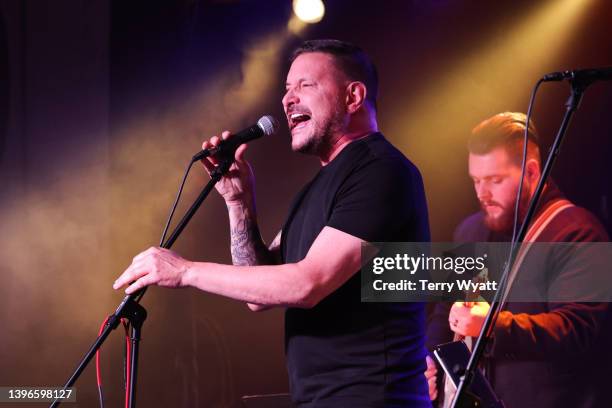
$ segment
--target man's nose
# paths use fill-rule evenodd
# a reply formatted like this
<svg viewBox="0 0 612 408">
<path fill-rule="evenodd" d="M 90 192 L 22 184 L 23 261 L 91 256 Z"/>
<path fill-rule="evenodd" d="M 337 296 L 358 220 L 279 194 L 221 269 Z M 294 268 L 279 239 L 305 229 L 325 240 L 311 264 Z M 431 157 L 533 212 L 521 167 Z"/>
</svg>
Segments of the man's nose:
<svg viewBox="0 0 612 408">
<path fill-rule="evenodd" d="M 291 105 L 296 104 L 300 101 L 299 100 L 296 94 L 293 90 L 289 89 L 290 90 L 287 90 L 282 100 L 282 103 L 285 108 L 287 108 Z"/>
<path fill-rule="evenodd" d="M 478 183 L 475 187 L 477 196 L 480 201 L 486 201 L 490 199 L 491 198 L 491 194 L 490 190 L 486 184 L 487 183 Z"/>
</svg>

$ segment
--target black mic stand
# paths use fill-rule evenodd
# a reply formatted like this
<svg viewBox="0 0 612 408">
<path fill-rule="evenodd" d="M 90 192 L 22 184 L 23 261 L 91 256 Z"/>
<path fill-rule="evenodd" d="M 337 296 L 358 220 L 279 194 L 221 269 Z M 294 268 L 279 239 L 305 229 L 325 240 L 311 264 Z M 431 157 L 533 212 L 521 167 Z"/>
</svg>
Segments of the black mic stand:
<svg viewBox="0 0 612 408">
<path fill-rule="evenodd" d="M 138 349 L 142 326 L 147 315 L 146 310 L 138 303 L 145 293 L 146 287 L 125 297 L 112 315 L 109 316 L 102 332 L 82 359 L 74 372 L 64 386 L 64 390 L 72 387 L 88 364 L 109 335 L 111 331 L 117 328 L 122 318 L 126 319 L 130 322 L 131 328 L 130 338 L 132 351 L 131 355 L 128 388 L 128 407 L 135 408 L 135 396 L 137 375 Z M 228 152 L 221 160 L 215 170 L 211 172 L 211 178 L 192 205 L 180 221 L 166 242 L 159 245 L 163 248 L 170 249 L 198 209 L 216 184 L 229 169 L 234 160 L 234 152 Z M 56 407 L 60 404 L 61 400 L 57 397 L 50 406 L 50 408 Z"/>
<path fill-rule="evenodd" d="M 483 355 L 486 345 L 492 334 L 499 314 L 505 303 L 504 295 L 506 291 L 508 276 L 514 265 L 519 248 L 524 239 L 541 195 L 546 181 L 559 152 L 561 144 L 565 136 L 569 123 L 581 100 L 585 89 L 593 81 L 587 80 L 570 79 L 571 94 L 566 103 L 566 111 L 556 137 L 548 155 L 542 174 L 530 203 L 524 220 L 519 231 L 516 241 L 512 243 L 509 258 L 500 281 L 499 288 L 494 297 L 479 336 L 476 341 L 470 358 L 452 401 L 451 408 L 468 408 L 481 407 L 477 398 L 467 392 L 475 375 L 474 374 Z"/>
</svg>

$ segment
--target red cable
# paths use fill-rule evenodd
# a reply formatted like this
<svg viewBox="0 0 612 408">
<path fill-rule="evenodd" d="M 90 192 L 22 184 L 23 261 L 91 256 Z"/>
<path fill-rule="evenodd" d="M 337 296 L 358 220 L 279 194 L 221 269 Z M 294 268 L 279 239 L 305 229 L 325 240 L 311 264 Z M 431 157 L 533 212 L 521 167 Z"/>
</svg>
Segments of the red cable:
<svg viewBox="0 0 612 408">
<path fill-rule="evenodd" d="M 126 346 L 125 381 L 125 407 L 129 408 L 129 395 L 130 383 L 131 361 L 131 346 L 129 334 L 129 321 L 126 319 L 121 319 L 125 329 L 126 335 Z"/>
<path fill-rule="evenodd" d="M 129 334 L 129 321 L 126 319 L 121 319 L 125 329 L 126 335 L 126 353 L 125 376 L 125 407 L 129 408 L 129 391 L 130 383 L 131 361 L 131 344 Z M 98 388 L 101 393 L 102 385 L 100 363 L 100 357 L 101 353 L 99 348 L 96 352 L 96 376 Z M 109 319 L 109 317 L 107 317 L 100 327 L 98 337 L 102 334 L 103 330 Z"/>
<path fill-rule="evenodd" d="M 98 388 L 101 389 L 102 385 L 101 375 L 100 364 L 100 347 L 96 352 L 96 375 Z M 107 317 L 100 327 L 98 337 L 102 334 L 104 328 L 107 323 L 109 318 Z"/>
</svg>

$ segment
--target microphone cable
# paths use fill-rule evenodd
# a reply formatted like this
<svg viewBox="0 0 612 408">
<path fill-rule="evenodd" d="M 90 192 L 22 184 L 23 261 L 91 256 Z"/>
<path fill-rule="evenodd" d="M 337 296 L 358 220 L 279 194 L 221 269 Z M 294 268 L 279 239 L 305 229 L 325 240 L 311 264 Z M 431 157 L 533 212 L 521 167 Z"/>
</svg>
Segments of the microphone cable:
<svg viewBox="0 0 612 408">
<path fill-rule="evenodd" d="M 125 394 L 125 407 L 128 408 L 129 400 L 130 377 L 131 367 L 131 357 L 132 353 L 129 333 L 130 327 L 130 323 L 128 319 L 122 318 L 121 321 L 125 330 L 125 337 L 124 372 Z M 161 247 L 164 242 L 172 219 L 176 210 L 188 176 L 192 167 L 196 160 L 190 160 L 184 174 L 163 231 L 160 242 Z M 100 362 L 101 352 L 99 348 L 96 352 L 96 377 L 100 408 L 104 408 L 104 398 Z M 105 326 L 108 322 L 109 318 L 107 317 L 100 327 L 98 336 L 100 336 Z M 145 293 L 143 291 L 134 300 L 137 304 Z"/>
</svg>

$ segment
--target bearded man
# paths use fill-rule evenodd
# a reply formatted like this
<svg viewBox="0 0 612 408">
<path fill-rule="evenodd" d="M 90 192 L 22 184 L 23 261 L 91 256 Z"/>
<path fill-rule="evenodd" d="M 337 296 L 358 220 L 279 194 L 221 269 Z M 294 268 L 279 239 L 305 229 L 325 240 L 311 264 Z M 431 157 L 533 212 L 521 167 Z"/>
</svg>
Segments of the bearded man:
<svg viewBox="0 0 612 408">
<path fill-rule="evenodd" d="M 484 359 L 485 373 L 498 396 L 508 408 L 609 407 L 609 397 L 606 392 L 609 370 L 605 363 L 609 362 L 610 316 L 608 303 L 580 303 L 557 300 L 569 298 L 576 287 L 589 285 L 589 279 L 593 276 L 592 259 L 557 248 L 547 252 L 543 255 L 528 253 L 516 277 L 511 294 L 529 301 L 511 302 L 500 313 Z M 517 193 L 521 175 L 526 117 L 523 113 L 504 112 L 487 119 L 474 128 L 468 142 L 469 158 L 469 172 L 481 210 L 465 219 L 456 230 L 454 238 L 455 242 L 506 242 L 511 241 Z M 546 183 L 535 214 L 524 242 L 585 242 L 608 241 L 607 232 L 590 212 L 570 203 L 550 179 Z M 451 305 L 439 303 L 430 317 L 427 331 L 429 348 L 450 341 L 455 337 L 475 337 L 479 335 L 489 308 L 486 302 L 457 302 Z M 541 175 L 540 149 L 535 128 L 531 122 L 528 127 L 527 157 L 518 218 L 522 222 Z M 443 400 L 437 367 L 428 356 L 428 377 L 431 400 Z M 551 301 L 534 302 L 543 288 Z M 442 406 L 446 407 L 450 400 L 447 392 Z"/>
<path fill-rule="evenodd" d="M 115 289 L 129 284 L 126 292 L 131 293 L 147 285 L 175 287 L 189 286 L 245 302 L 253 310 L 264 310 L 273 307 L 285 307 L 286 355 L 292 401 L 299 407 L 431 407 L 424 375 L 426 351 L 424 345 L 425 317 L 423 303 L 361 303 L 360 290 L 361 245 L 365 242 L 429 241 L 429 230 L 423 182 L 417 168 L 378 131 L 376 98 L 378 90 L 376 69 L 368 56 L 359 47 L 336 40 L 305 41 L 294 53 L 282 102 L 289 126 L 293 151 L 316 155 L 322 168 L 295 198 L 282 229 L 270 245 L 265 245 L 257 227 L 252 167 L 244 160 L 245 144 L 236 150 L 234 165 L 216 187 L 226 202 L 230 219 L 232 266 L 189 261 L 168 250 L 152 248 L 136 256 L 133 263 L 115 283 Z M 203 144 L 205 150 L 232 136 L 228 131 Z M 211 157 L 203 162 L 209 173 L 219 164 Z"/>
</svg>

